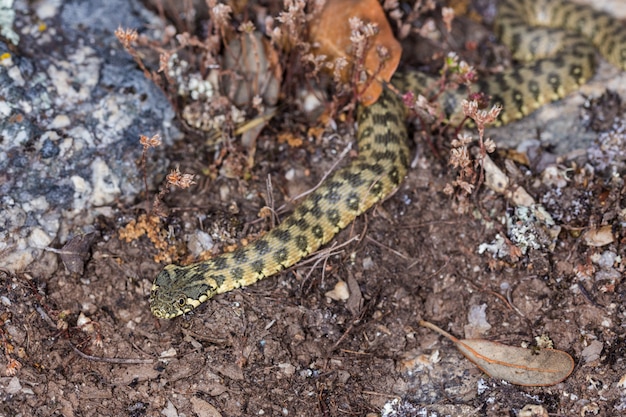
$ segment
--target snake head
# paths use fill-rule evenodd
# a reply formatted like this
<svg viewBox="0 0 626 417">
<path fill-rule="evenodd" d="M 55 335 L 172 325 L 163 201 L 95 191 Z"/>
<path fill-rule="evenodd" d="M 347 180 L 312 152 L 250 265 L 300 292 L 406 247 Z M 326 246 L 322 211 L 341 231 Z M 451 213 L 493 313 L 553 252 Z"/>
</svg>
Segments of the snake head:
<svg viewBox="0 0 626 417">
<path fill-rule="evenodd" d="M 181 267 L 173 265 L 167 265 L 156 277 L 152 287 L 149 301 L 151 310 L 154 316 L 161 319 L 171 319 L 188 313 L 215 294 L 215 288 L 207 283 L 202 275 L 198 274 L 197 270 L 187 267 Z"/>
</svg>

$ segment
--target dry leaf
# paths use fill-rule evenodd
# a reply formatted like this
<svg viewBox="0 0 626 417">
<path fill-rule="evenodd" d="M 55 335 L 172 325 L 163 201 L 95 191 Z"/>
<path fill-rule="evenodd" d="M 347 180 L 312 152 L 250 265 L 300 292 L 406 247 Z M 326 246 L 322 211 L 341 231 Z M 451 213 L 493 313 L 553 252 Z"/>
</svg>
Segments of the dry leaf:
<svg viewBox="0 0 626 417">
<path fill-rule="evenodd" d="M 86 234 L 78 235 L 67 242 L 60 250 L 49 248 L 47 249 L 59 254 L 64 265 L 69 272 L 76 275 L 81 276 L 84 270 L 84 264 L 88 259 L 91 246 L 97 236 L 98 235 L 94 232 Z"/>
<path fill-rule="evenodd" d="M 601 247 L 609 244 L 613 242 L 614 238 L 611 225 L 606 225 L 599 228 L 593 229 L 587 231 L 583 234 L 583 238 L 586 245 L 594 247 Z"/>
<path fill-rule="evenodd" d="M 311 23 L 310 31 L 312 44 L 316 55 L 325 55 L 328 62 L 333 63 L 338 57 L 349 61 L 353 59 L 353 55 L 349 19 L 355 16 L 365 23 L 375 23 L 378 28 L 378 32 L 368 43 L 369 48 L 365 51 L 365 59 L 364 66 L 370 77 L 374 77 L 373 81 L 368 80 L 358 86 L 361 93 L 360 99 L 362 104 L 367 105 L 374 103 L 382 93 L 382 82 L 389 82 L 399 63 L 402 50 L 400 44 L 394 37 L 383 10 L 378 0 L 335 0 L 327 2 L 322 11 Z M 354 65 L 350 65 L 341 72 L 341 81 L 348 82 Z M 388 53 L 386 60 L 381 64 L 379 53 L 381 47 L 386 49 Z M 361 87 L 367 87 L 363 92 Z"/>
<path fill-rule="evenodd" d="M 574 368 L 574 360 L 570 355 L 563 351 L 551 349 L 544 349 L 536 350 L 510 346 L 482 339 L 458 339 L 431 323 L 424 321 L 420 321 L 420 325 L 431 329 L 450 339 L 463 354 L 480 368 L 485 373 L 493 378 L 501 379 L 513 384 L 527 386 L 545 386 L 554 385 L 562 381 L 570 375 Z"/>
</svg>

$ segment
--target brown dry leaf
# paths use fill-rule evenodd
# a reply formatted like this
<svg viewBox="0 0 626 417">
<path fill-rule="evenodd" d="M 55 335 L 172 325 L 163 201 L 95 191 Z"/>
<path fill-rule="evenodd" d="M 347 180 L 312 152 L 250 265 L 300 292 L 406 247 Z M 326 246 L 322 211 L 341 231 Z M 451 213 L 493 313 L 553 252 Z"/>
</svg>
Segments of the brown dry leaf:
<svg viewBox="0 0 626 417">
<path fill-rule="evenodd" d="M 64 265 L 69 272 L 82 277 L 84 270 L 84 263 L 88 260 L 90 248 L 97 236 L 97 233 L 93 232 L 75 236 L 64 245 L 62 249 L 58 250 L 51 250 L 59 254 Z"/>
<path fill-rule="evenodd" d="M 377 0 L 335 0 L 327 2 L 322 11 L 311 23 L 310 31 L 312 44 L 316 55 L 325 55 L 328 62 L 333 62 L 338 58 L 346 59 L 352 64 L 352 51 L 351 32 L 349 18 L 356 17 L 366 23 L 375 23 L 378 27 L 378 33 L 368 44 L 369 48 L 365 52 L 365 59 L 364 66 L 372 80 L 367 80 L 359 84 L 360 98 L 361 103 L 365 105 L 373 104 L 378 98 L 382 91 L 382 82 L 389 82 L 399 63 L 402 50 L 400 44 L 394 37 L 392 31 L 381 6 Z M 341 80 L 348 83 L 354 66 L 349 65 L 341 71 Z M 385 48 L 388 52 L 388 58 L 382 63 L 378 52 L 381 47 Z M 365 86 L 365 90 L 361 92 Z"/>
<path fill-rule="evenodd" d="M 431 323 L 424 321 L 419 321 L 420 325 L 431 329 L 450 339 L 463 354 L 483 371 L 492 378 L 501 379 L 513 384 L 527 386 L 547 386 L 554 385 L 562 381 L 570 375 L 574 368 L 574 360 L 570 355 L 563 351 L 551 349 L 544 349 L 536 350 L 510 346 L 482 339 L 458 339 Z"/>
<path fill-rule="evenodd" d="M 604 226 L 586 231 L 583 235 L 584 242 L 588 246 L 597 247 L 601 247 L 609 244 L 613 242 L 614 238 L 611 225 L 604 225 Z"/>
</svg>

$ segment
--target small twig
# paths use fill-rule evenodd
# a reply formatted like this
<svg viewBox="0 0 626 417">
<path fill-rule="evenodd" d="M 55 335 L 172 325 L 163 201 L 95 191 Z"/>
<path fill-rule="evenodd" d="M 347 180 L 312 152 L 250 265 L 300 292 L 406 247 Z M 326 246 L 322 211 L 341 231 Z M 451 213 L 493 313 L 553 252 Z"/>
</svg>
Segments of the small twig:
<svg viewBox="0 0 626 417">
<path fill-rule="evenodd" d="M 344 149 L 341 153 L 337 159 L 330 168 L 323 176 L 315 186 L 308 190 L 292 198 L 291 201 L 296 201 L 310 194 L 320 187 L 329 175 L 334 172 L 337 165 L 342 161 L 352 148 L 352 143 L 350 142 Z M 284 205 L 280 207 L 278 209 L 279 212 L 283 207 Z"/>
<path fill-rule="evenodd" d="M 275 202 L 273 194 L 273 188 L 271 176 L 269 173 L 266 179 L 266 186 L 267 190 L 266 197 L 266 205 L 269 209 L 271 214 L 270 222 L 271 228 L 274 228 L 279 220 L 278 215 L 275 209 Z"/>
<path fill-rule="evenodd" d="M 508 292 L 506 298 L 501 294 L 495 291 L 491 290 L 479 285 L 473 281 L 468 278 L 460 277 L 464 282 L 468 283 L 474 287 L 478 290 L 494 296 L 504 303 L 504 305 L 508 307 L 509 310 L 514 310 L 523 317 L 525 316 L 515 307 L 510 299 L 510 292 Z"/>
<path fill-rule="evenodd" d="M 69 341 L 67 341 L 68 345 L 71 347 L 74 352 L 84 359 L 91 361 L 118 364 L 150 364 L 154 363 L 154 359 L 144 359 L 122 358 L 110 358 L 94 356 L 86 354 L 80 350 Z"/>
<path fill-rule="evenodd" d="M 330 256 L 336 255 L 342 253 L 343 251 L 339 249 L 351 243 L 356 240 L 360 240 L 356 235 L 347 241 L 339 245 L 337 245 L 335 240 L 334 244 L 329 247 L 322 250 L 316 252 L 312 255 L 308 256 L 307 258 L 293 266 L 292 268 L 301 267 L 312 262 L 313 264 L 312 266 L 304 278 L 304 281 L 308 281 L 311 275 L 320 262 L 323 262 L 322 277 L 322 281 L 324 277 L 327 261 Z M 305 290 L 307 293 L 310 287 Z"/>
<path fill-rule="evenodd" d="M 36 310 L 45 322 L 52 328 L 56 330 L 57 328 L 56 324 L 54 322 L 49 316 L 45 310 L 40 306 L 36 304 L 35 308 Z"/>
<path fill-rule="evenodd" d="M 524 313 L 513 303 L 512 296 L 512 289 L 509 287 L 507 290 L 506 295 L 506 299 L 507 303 L 509 306 L 511 308 L 518 314 L 523 318 L 526 319 L 526 317 Z"/>
<path fill-rule="evenodd" d="M 354 327 L 360 320 L 355 320 L 351 322 L 349 326 L 341 336 L 333 345 L 330 350 L 330 352 L 334 352 L 337 348 L 345 339 L 350 333 L 352 331 Z"/>
<path fill-rule="evenodd" d="M 595 300 L 589 292 L 581 282 L 577 283 L 578 288 L 585 299 L 593 306 L 599 308 L 605 308 L 605 306 L 601 305 L 596 301 Z"/>
<path fill-rule="evenodd" d="M 369 236 L 366 236 L 366 239 L 371 242 L 380 247 L 389 251 L 404 260 L 409 260 L 409 258 L 405 255 L 377 241 Z"/>
<path fill-rule="evenodd" d="M 431 221 L 427 221 L 418 223 L 412 223 L 404 224 L 402 225 L 402 229 L 411 228 L 422 228 L 426 226 L 435 225 L 453 225 L 462 224 L 463 222 L 459 220 L 447 220 L 449 221 L 441 220 L 435 220 Z"/>
<path fill-rule="evenodd" d="M 401 396 L 400 398 L 399 396 L 394 394 L 380 393 L 372 391 L 360 391 L 364 394 L 382 397 L 389 398 L 394 398 L 400 400 L 401 400 Z"/>
<path fill-rule="evenodd" d="M 322 258 L 326 258 L 340 253 L 343 251 L 338 250 L 360 239 L 359 236 L 353 236 L 353 237 L 342 243 L 338 245 L 336 243 L 331 246 L 313 253 L 308 256 L 307 258 L 300 262 L 295 265 L 299 267 L 310 263 L 319 261 Z"/>
</svg>

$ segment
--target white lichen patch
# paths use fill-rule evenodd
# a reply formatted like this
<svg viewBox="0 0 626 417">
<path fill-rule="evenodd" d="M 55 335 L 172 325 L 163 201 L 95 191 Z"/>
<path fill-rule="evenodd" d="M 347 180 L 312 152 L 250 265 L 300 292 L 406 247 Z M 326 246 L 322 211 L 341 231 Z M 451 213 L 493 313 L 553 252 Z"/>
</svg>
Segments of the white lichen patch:
<svg viewBox="0 0 626 417">
<path fill-rule="evenodd" d="M 128 109 L 124 108 L 125 102 L 123 97 L 116 95 L 104 97 L 96 106 L 96 110 L 93 113 L 98 121 L 97 131 L 103 133 L 98 136 L 99 141 L 98 145 L 110 145 L 120 139 L 112 135 L 105 134 L 105 132 L 118 131 L 124 130 L 131 126 L 135 118 L 134 114 L 127 111 Z"/>
<path fill-rule="evenodd" d="M 54 17 L 58 12 L 60 6 L 62 2 L 61 0 L 46 0 L 44 1 L 40 1 L 34 4 L 35 9 L 34 10 L 37 16 L 41 20 L 48 19 Z"/>
<path fill-rule="evenodd" d="M 19 42 L 19 35 L 13 30 L 13 26 L 15 17 L 15 12 L 13 8 L 13 0 L 0 0 L 0 36 L 4 37 L 10 41 L 16 46 Z"/>
<path fill-rule="evenodd" d="M 120 194 L 119 179 L 110 169 L 104 160 L 100 158 L 96 158 L 92 163 L 92 177 L 93 193 L 91 196 L 90 203 L 96 206 L 106 205 L 114 201 Z"/>
<path fill-rule="evenodd" d="M 67 61 L 61 62 L 48 68 L 48 74 L 51 81 L 56 90 L 57 96 L 55 103 L 59 108 L 67 108 L 68 106 L 81 101 L 89 101 L 94 87 L 97 85 L 102 62 L 93 49 L 89 47 L 85 46 L 78 49 L 69 57 Z"/>
<path fill-rule="evenodd" d="M 528 249 L 540 249 L 542 246 L 542 238 L 539 231 L 535 225 L 537 220 L 528 207 L 516 207 L 514 215 L 507 215 L 507 233 L 512 242 L 516 244 L 521 250 L 523 254 L 527 253 Z"/>
</svg>

